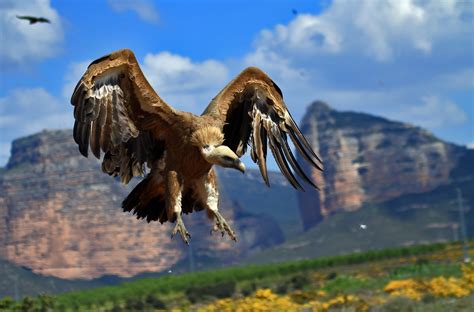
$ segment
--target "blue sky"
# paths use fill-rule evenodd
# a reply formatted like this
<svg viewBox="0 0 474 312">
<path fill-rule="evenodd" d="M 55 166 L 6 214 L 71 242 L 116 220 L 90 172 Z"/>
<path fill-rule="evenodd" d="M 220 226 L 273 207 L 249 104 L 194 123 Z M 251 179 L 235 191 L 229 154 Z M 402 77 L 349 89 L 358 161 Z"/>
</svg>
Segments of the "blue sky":
<svg viewBox="0 0 474 312">
<path fill-rule="evenodd" d="M 441 138 L 463 145 L 474 144 L 474 1 L 417 1 L 413 0 L 381 1 L 212 1 L 80 0 L 58 1 L 36 0 L 0 0 L 0 116 L 0 167 L 8 161 L 11 139 L 47 128 L 71 128 L 73 124 L 72 111 L 69 98 L 73 88 L 90 61 L 114 50 L 127 47 L 135 52 L 147 77 L 160 95 L 170 104 L 180 109 L 200 113 L 215 94 L 247 65 L 260 66 L 278 83 L 295 118 L 299 121 L 310 102 L 321 98 L 336 109 L 367 112 L 425 127 Z M 53 23 L 31 25 L 14 17 L 21 14 L 45 16 Z"/>
</svg>

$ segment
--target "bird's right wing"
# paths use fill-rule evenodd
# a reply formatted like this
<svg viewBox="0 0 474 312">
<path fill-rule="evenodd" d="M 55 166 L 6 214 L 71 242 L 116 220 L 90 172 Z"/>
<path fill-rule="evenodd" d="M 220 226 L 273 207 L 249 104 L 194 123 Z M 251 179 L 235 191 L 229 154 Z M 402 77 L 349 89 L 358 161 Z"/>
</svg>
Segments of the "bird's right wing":
<svg viewBox="0 0 474 312">
<path fill-rule="evenodd" d="M 125 49 L 113 53 L 98 59 L 91 63 L 76 87 L 70 101 L 74 107 L 74 138 L 79 147 L 81 154 L 87 157 L 89 148 L 99 160 L 101 156 L 101 150 L 105 153 L 102 165 L 103 171 L 115 176 L 120 175 L 122 182 L 127 183 L 134 176 L 144 174 L 146 162 L 150 168 L 154 161 L 163 154 L 165 147 L 164 143 L 174 124 L 179 123 L 178 119 L 181 113 L 168 105 L 157 95 L 144 76 L 133 53 L 129 50 Z"/>
<path fill-rule="evenodd" d="M 307 160 L 311 167 L 322 170 L 322 162 L 301 132 L 284 102 L 282 92 L 269 76 L 259 69 L 254 67 L 249 67 L 242 72 L 223 89 L 211 102 L 203 114 L 213 117 L 221 126 L 225 137 L 224 144 L 228 146 L 240 157 L 247 151 L 247 145 L 251 146 L 251 156 L 253 161 L 258 164 L 265 183 L 269 185 L 266 163 L 268 145 L 282 174 L 286 177 L 293 187 L 303 189 L 293 173 L 292 168 L 297 175 L 315 188 L 319 187 L 305 174 L 289 146 L 288 137 L 291 139 L 299 153 Z"/>
</svg>

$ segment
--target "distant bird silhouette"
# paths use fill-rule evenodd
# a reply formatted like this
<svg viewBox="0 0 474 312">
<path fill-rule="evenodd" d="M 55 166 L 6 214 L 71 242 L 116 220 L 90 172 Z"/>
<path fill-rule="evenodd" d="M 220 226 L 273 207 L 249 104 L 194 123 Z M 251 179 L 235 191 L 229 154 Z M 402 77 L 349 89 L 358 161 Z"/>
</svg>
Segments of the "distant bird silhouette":
<svg viewBox="0 0 474 312">
<path fill-rule="evenodd" d="M 42 17 L 24 16 L 17 16 L 19 15 L 15 16 L 19 19 L 26 20 L 30 21 L 29 22 L 29 24 L 42 23 L 51 23 L 49 19 Z"/>
<path fill-rule="evenodd" d="M 292 9 L 293 16 L 294 15 L 298 15 L 298 11 L 296 9 Z"/>
</svg>

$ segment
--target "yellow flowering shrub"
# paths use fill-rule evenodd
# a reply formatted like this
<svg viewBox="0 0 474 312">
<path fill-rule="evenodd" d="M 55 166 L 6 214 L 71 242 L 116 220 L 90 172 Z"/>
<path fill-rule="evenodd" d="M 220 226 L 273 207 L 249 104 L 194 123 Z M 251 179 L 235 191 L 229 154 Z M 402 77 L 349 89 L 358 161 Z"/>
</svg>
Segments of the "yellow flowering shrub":
<svg viewBox="0 0 474 312">
<path fill-rule="evenodd" d="M 334 308 L 348 307 L 350 306 L 356 308 L 356 311 L 367 311 L 369 307 L 365 301 L 354 295 L 341 295 L 323 302 L 315 299 L 309 301 L 303 304 L 299 304 L 292 301 L 290 296 L 279 296 L 275 294 L 269 289 L 259 289 L 250 297 L 235 299 L 223 299 L 215 301 L 208 305 L 198 309 L 199 312 L 236 312 L 253 311 L 257 312 L 278 311 L 305 311 L 322 312 Z M 323 295 L 327 294 L 324 292 L 314 292 Z"/>
<path fill-rule="evenodd" d="M 461 269 L 462 271 L 462 279 L 464 283 L 466 288 L 470 291 L 474 291 L 474 266 L 471 262 L 471 264 L 462 265 Z"/>
<path fill-rule="evenodd" d="M 471 264 L 461 266 L 462 274 L 461 278 L 450 277 L 448 278 L 441 276 L 433 278 L 425 282 L 416 281 L 411 279 L 399 280 L 390 281 L 383 290 L 393 296 L 404 296 L 414 300 L 420 300 L 424 294 L 431 294 L 437 297 L 463 297 L 469 295 L 474 289 L 474 266 Z"/>
<path fill-rule="evenodd" d="M 327 296 L 327 292 L 323 290 L 307 290 L 305 291 L 297 290 L 289 294 L 290 298 L 293 302 L 301 304 L 316 300 L 317 298 L 321 298 Z"/>
<path fill-rule="evenodd" d="M 458 297 L 462 297 L 467 295 L 471 292 L 466 288 L 465 288 L 462 280 L 454 277 L 447 278 L 440 276 L 442 277 L 437 277 L 432 279 L 427 283 L 428 291 L 435 296 L 440 297 L 452 297 L 450 296 Z"/>
<path fill-rule="evenodd" d="M 430 280 L 427 284 L 430 293 L 436 296 L 443 297 L 461 297 L 469 295 L 474 289 L 474 266 L 471 264 L 461 265 L 462 277 L 460 278 L 456 278 L 452 277 L 448 278 L 442 277 L 437 277 Z"/>
<path fill-rule="evenodd" d="M 332 297 L 326 292 L 320 289 L 304 290 L 298 290 L 286 295 L 278 295 L 273 293 L 271 289 L 259 289 L 249 297 L 217 300 L 205 306 L 198 308 L 199 312 L 236 312 L 253 311 L 257 312 L 276 311 L 303 311 L 324 312 L 333 309 L 348 308 L 355 309 L 355 311 L 366 311 L 371 307 L 382 305 L 393 296 L 403 296 L 417 301 L 421 299 L 426 295 L 432 295 L 436 297 L 462 297 L 468 295 L 474 291 L 474 265 L 463 265 L 461 268 L 463 276 L 459 278 L 453 277 L 448 278 L 441 276 L 425 280 L 406 279 L 400 280 L 393 280 L 387 283 L 383 291 L 379 290 L 367 296 L 362 294 L 362 298 L 351 294 Z M 357 276 L 362 279 L 366 276 Z M 321 278 L 319 275 L 314 279 Z M 384 295 L 384 292 L 390 295 Z"/>
<path fill-rule="evenodd" d="M 332 308 L 340 308 L 346 306 L 350 306 L 354 307 L 359 311 L 367 311 L 369 307 L 368 306 L 363 300 L 358 297 L 354 295 L 340 295 L 326 302 L 322 303 L 322 311 L 325 311 Z"/>
<path fill-rule="evenodd" d="M 412 279 L 406 279 L 404 280 L 395 280 L 391 281 L 384 287 L 384 291 L 388 293 L 392 296 L 400 296 L 407 297 L 413 300 L 420 300 L 423 296 L 423 285 L 419 282 Z"/>
<path fill-rule="evenodd" d="M 324 274 L 320 272 L 316 272 L 312 274 L 312 280 L 316 283 L 324 282 L 326 279 L 327 274 Z"/>
<path fill-rule="evenodd" d="M 220 311 L 224 312 L 231 311 L 239 312 L 250 311 L 260 312 L 271 311 L 299 311 L 301 306 L 292 301 L 289 296 L 279 296 L 275 294 L 269 289 L 258 289 L 252 296 L 236 299 L 226 299 L 218 300 L 197 310 L 200 312 L 215 312 Z"/>
</svg>

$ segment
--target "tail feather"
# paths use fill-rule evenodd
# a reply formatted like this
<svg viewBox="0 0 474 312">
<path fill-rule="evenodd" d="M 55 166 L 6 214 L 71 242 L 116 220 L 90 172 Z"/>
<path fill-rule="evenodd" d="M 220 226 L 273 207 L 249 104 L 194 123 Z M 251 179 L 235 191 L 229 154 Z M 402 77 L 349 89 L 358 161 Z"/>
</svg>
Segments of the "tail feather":
<svg viewBox="0 0 474 312">
<path fill-rule="evenodd" d="M 169 220 L 166 211 L 166 206 L 164 196 L 164 190 L 163 183 L 159 183 L 157 178 L 152 171 L 144 180 L 139 183 L 125 199 L 122 203 L 122 207 L 125 212 L 131 212 L 138 217 L 136 219 L 145 219 L 149 222 L 158 220 L 161 224 Z"/>
</svg>

